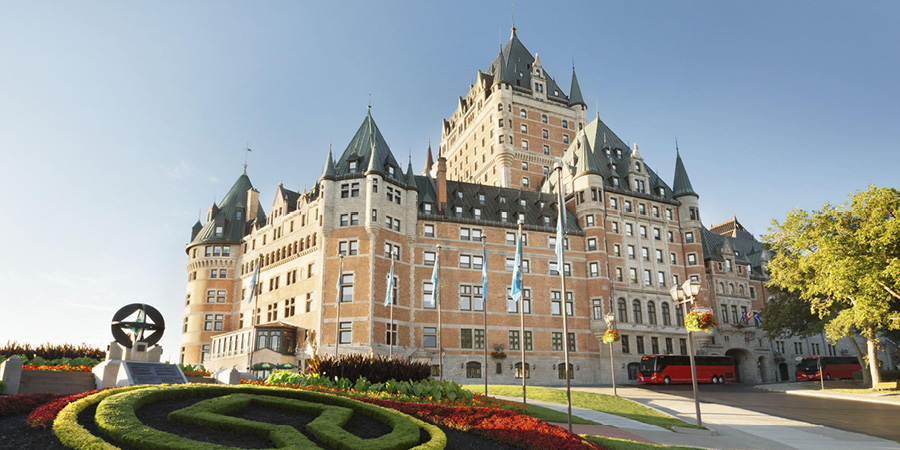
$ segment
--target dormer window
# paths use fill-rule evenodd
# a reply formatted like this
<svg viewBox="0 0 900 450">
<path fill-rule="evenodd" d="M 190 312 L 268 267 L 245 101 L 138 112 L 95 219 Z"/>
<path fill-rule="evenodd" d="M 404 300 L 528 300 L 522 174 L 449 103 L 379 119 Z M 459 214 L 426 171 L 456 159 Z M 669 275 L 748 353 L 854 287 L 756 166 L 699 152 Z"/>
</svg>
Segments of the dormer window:
<svg viewBox="0 0 900 450">
<path fill-rule="evenodd" d="M 527 204 L 526 200 L 524 199 L 520 199 L 519 203 L 522 208 L 526 208 Z"/>
<path fill-rule="evenodd" d="M 423 212 L 426 214 L 430 214 L 432 213 L 432 209 L 433 207 L 431 203 L 424 203 L 423 206 Z"/>
<path fill-rule="evenodd" d="M 482 212 L 481 208 L 474 208 L 473 211 L 474 218 L 479 221 L 482 217 Z"/>
<path fill-rule="evenodd" d="M 242 221 L 243 217 L 243 211 L 237 210 L 235 213 L 235 220 L 238 222 Z"/>
<path fill-rule="evenodd" d="M 217 225 L 215 228 L 215 236 L 218 237 L 222 237 L 224 233 L 224 227 L 221 225 Z"/>
<path fill-rule="evenodd" d="M 485 202 L 485 195 L 479 193 L 478 196 L 478 200 L 480 204 L 484 204 Z"/>
<path fill-rule="evenodd" d="M 457 217 L 461 217 L 462 215 L 462 206 L 455 206 L 454 210 Z"/>
<path fill-rule="evenodd" d="M 394 167 L 390 166 L 388 166 L 388 172 L 389 176 L 394 177 L 395 174 Z"/>
<path fill-rule="evenodd" d="M 635 163 L 635 168 L 636 172 L 641 172 L 641 164 L 638 162 Z"/>
<path fill-rule="evenodd" d="M 617 177 L 612 177 L 611 179 L 613 187 L 619 187 L 619 181 Z"/>
<path fill-rule="evenodd" d="M 608 158 L 612 155 L 611 154 L 610 149 L 606 148 L 608 149 L 605 149 L 605 153 Z"/>
<path fill-rule="evenodd" d="M 622 158 L 622 150 L 620 149 L 616 149 L 616 155 L 618 158 Z"/>
<path fill-rule="evenodd" d="M 506 198 L 501 196 L 499 200 L 501 204 L 506 204 Z"/>
<path fill-rule="evenodd" d="M 458 199 L 462 200 L 463 199 L 463 195 L 465 195 L 460 191 L 458 191 L 457 194 Z"/>
<path fill-rule="evenodd" d="M 614 172 L 618 172 L 618 167 L 616 163 L 612 163 L 611 166 Z"/>
<path fill-rule="evenodd" d="M 349 164 L 349 171 L 353 172 L 357 171 L 358 164 L 357 161 L 350 161 Z"/>
<path fill-rule="evenodd" d="M 540 201 L 539 203 L 539 207 L 540 209 L 544 209 L 546 205 L 546 202 L 544 201 Z"/>
</svg>

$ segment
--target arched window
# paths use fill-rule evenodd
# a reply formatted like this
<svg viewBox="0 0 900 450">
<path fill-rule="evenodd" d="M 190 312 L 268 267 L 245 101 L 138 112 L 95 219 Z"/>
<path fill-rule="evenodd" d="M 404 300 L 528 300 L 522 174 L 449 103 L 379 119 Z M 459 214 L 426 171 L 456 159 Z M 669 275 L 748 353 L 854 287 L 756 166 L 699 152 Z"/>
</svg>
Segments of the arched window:
<svg viewBox="0 0 900 450">
<path fill-rule="evenodd" d="M 514 366 L 515 372 L 515 378 L 517 379 L 521 379 L 522 377 L 522 364 L 521 362 L 517 362 Z M 526 362 L 525 367 L 525 379 L 530 378 L 530 364 Z"/>
<path fill-rule="evenodd" d="M 627 310 L 626 301 L 623 299 L 618 299 L 618 314 L 617 321 L 623 323 L 628 323 L 627 314 Z"/>
<path fill-rule="evenodd" d="M 647 306 L 647 318 L 649 324 L 653 325 L 657 324 L 656 311 L 655 303 L 652 301 L 648 301 Z"/>
<path fill-rule="evenodd" d="M 721 282 L 719 282 L 717 288 L 717 292 L 720 293 L 724 293 L 724 284 Z"/>
<path fill-rule="evenodd" d="M 733 283 L 729 283 L 728 288 L 728 294 L 734 294 L 734 285 Z"/>
<path fill-rule="evenodd" d="M 643 316 L 642 311 L 641 304 L 639 300 L 635 300 L 632 302 L 633 310 L 633 319 L 634 323 L 639 324 L 643 323 Z"/>
<path fill-rule="evenodd" d="M 668 302 L 663 302 L 661 305 L 662 324 L 666 326 L 670 326 L 671 324 L 670 310 Z"/>
<path fill-rule="evenodd" d="M 739 293 L 741 296 L 745 295 L 744 285 L 739 285 Z"/>
<path fill-rule="evenodd" d="M 481 371 L 481 363 L 472 361 L 466 363 L 466 378 L 482 378 Z"/>
<path fill-rule="evenodd" d="M 560 363 L 557 365 L 558 375 L 559 379 L 565 379 L 565 367 L 566 367 L 565 363 Z M 574 375 L 573 364 L 570 363 L 568 366 L 568 373 L 569 379 L 574 379 Z"/>
</svg>

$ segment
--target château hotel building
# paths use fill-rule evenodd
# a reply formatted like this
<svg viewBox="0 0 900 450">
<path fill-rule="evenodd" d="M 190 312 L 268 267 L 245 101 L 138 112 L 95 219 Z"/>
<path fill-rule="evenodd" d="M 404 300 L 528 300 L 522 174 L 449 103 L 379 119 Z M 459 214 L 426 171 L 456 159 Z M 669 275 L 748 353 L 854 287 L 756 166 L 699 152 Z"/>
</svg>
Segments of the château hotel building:
<svg viewBox="0 0 900 450">
<path fill-rule="evenodd" d="M 260 362 L 298 365 L 314 354 L 333 354 L 338 340 L 340 353 L 389 354 L 391 338 L 393 353 L 429 363 L 447 379 L 475 383 L 487 374 L 493 384 L 521 382 L 520 348 L 526 349 L 525 375 L 538 385 L 564 384 L 562 314 L 567 312 L 574 382 L 581 384 L 610 383 L 609 346 L 599 342 L 607 327 L 604 316 L 612 310 L 622 339 L 612 347 L 618 382 L 631 381 L 643 354 L 686 354 L 686 337 L 681 310 L 670 299 L 669 288 L 690 278 L 702 283 L 698 306 L 713 310 L 721 324 L 713 334 L 694 337 L 699 354 L 734 356 L 742 381 L 772 381 L 791 377 L 786 363 L 798 354 L 813 354 L 812 342 L 820 342 L 822 355 L 837 351 L 821 340 L 768 341 L 758 329 L 752 311 L 760 311 L 768 294 L 764 285 L 767 251 L 734 219 L 707 228 L 700 220 L 700 196 L 694 191 L 681 155 L 646 155 L 653 158 L 676 157 L 675 176 L 668 181 L 654 171 L 636 145 L 628 146 L 596 115 L 589 115 L 574 71 L 565 91 L 519 39 L 513 27 L 509 40 L 484 72 L 480 72 L 444 125 L 436 158 L 429 146 L 425 168 L 418 173 L 397 161 L 370 110 L 341 154 L 323 153 L 324 169 L 311 190 L 296 193 L 279 184 L 267 215 L 245 169 L 220 203 L 210 206 L 204 223 L 195 223 L 187 249 L 187 275 L 180 362 L 245 371 Z M 523 221 L 523 302 L 511 302 L 510 288 L 518 222 Z M 567 213 L 566 263 L 560 268 L 554 251 L 558 207 Z M 555 164 L 562 163 L 566 205 L 557 204 L 557 178 L 552 173 Z M 394 264 L 393 315 L 384 302 L 392 260 Z M 439 303 L 430 279 L 438 260 L 441 266 Z M 482 293 L 481 270 L 487 263 L 488 291 Z M 559 270 L 566 272 L 566 292 L 560 291 Z M 524 308 L 525 330 L 521 334 L 518 308 Z M 485 345 L 490 353 L 487 367 L 482 360 Z M 440 344 L 444 367 L 438 367 Z"/>
</svg>

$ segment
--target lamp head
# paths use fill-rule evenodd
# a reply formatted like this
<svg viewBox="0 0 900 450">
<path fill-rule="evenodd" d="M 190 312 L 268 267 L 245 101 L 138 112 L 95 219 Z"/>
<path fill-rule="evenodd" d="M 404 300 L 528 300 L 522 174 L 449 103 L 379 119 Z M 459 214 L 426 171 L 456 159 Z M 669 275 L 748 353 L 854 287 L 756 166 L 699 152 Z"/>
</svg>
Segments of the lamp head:
<svg viewBox="0 0 900 450">
<path fill-rule="evenodd" d="M 683 287 L 683 291 L 684 289 L 686 295 L 690 297 L 694 297 L 698 295 L 700 291 L 701 285 L 700 281 L 689 279 L 684 282 Z"/>
<path fill-rule="evenodd" d="M 681 286 L 676 286 L 671 288 L 669 292 L 672 299 L 677 302 L 684 300 L 685 296 L 685 292 Z"/>
</svg>

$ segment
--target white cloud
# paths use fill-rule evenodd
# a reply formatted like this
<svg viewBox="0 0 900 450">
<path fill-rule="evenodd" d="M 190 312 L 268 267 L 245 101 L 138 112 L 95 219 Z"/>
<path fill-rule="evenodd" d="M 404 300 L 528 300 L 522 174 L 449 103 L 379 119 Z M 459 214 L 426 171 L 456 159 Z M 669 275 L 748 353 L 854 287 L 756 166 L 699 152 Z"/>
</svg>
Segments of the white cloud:
<svg viewBox="0 0 900 450">
<path fill-rule="evenodd" d="M 166 166 L 161 163 L 159 165 L 160 169 L 168 176 L 172 178 L 179 179 L 184 179 L 190 174 L 190 170 L 188 167 L 186 162 L 182 160 L 175 165 L 170 167 Z"/>
</svg>

